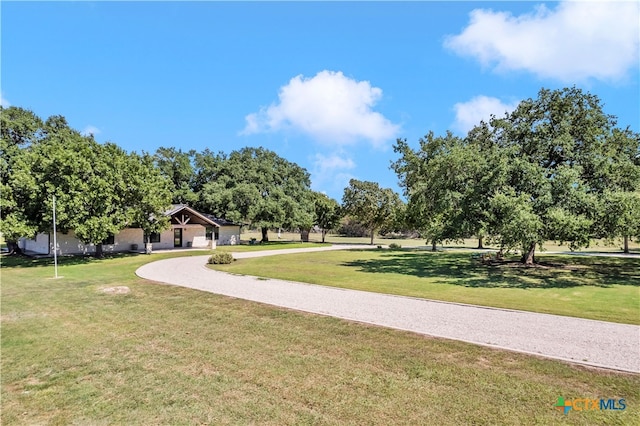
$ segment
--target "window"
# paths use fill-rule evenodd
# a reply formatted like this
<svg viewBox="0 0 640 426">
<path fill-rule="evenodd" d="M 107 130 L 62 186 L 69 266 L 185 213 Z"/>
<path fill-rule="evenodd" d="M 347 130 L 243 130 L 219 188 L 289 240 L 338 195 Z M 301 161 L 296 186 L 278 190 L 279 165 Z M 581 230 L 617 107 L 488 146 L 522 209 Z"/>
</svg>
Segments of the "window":
<svg viewBox="0 0 640 426">
<path fill-rule="evenodd" d="M 150 234 L 145 234 L 144 237 L 144 242 L 147 243 L 158 243 L 161 241 L 160 238 L 160 233 L 152 233 Z"/>
<path fill-rule="evenodd" d="M 101 242 L 101 244 L 106 245 L 111 245 L 115 244 L 115 240 L 114 235 L 110 235 L 110 236 L 106 238 L 106 239 Z"/>
<path fill-rule="evenodd" d="M 214 227 L 209 226 L 207 227 L 206 228 L 206 233 L 205 231 L 206 236 L 206 240 L 212 240 L 214 233 Z"/>
</svg>

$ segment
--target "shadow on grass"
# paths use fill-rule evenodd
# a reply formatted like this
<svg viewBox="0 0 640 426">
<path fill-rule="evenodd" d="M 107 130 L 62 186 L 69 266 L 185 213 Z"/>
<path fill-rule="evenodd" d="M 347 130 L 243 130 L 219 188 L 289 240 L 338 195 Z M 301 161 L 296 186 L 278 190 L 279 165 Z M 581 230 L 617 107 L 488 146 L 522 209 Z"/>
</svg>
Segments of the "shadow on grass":
<svg viewBox="0 0 640 426">
<path fill-rule="evenodd" d="M 3 268 L 49 267 L 53 265 L 54 261 L 53 257 L 45 257 L 37 258 L 21 255 L 2 255 L 1 260 L 1 264 Z M 134 257 L 141 255 L 138 253 L 118 253 L 114 254 L 105 254 L 103 258 L 95 258 L 94 256 L 84 255 L 62 256 L 58 257 L 58 266 L 77 265 L 82 265 L 99 262 L 104 260 L 117 258 Z"/>
<path fill-rule="evenodd" d="M 355 260 L 341 265 L 358 268 L 361 272 L 408 275 L 432 280 L 438 282 L 469 287 L 502 288 L 566 288 L 582 286 L 608 287 L 614 285 L 625 285 L 640 286 L 640 260 L 634 259 L 583 257 L 545 256 L 541 259 L 542 263 L 537 267 L 525 267 L 513 262 L 489 265 L 484 264 L 467 253 L 433 253 L 410 251 L 397 251 L 390 253 L 386 253 L 375 259 Z"/>
</svg>

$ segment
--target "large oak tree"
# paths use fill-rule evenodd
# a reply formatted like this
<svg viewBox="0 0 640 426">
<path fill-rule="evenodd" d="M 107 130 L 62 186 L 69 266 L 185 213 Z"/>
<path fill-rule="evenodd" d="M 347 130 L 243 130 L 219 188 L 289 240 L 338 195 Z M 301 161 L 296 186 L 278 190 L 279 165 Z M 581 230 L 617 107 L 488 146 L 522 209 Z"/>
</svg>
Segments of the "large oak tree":
<svg viewBox="0 0 640 426">
<path fill-rule="evenodd" d="M 199 163 L 208 166 L 205 175 L 209 175 L 209 180 L 203 184 L 199 196 L 199 205 L 201 209 L 232 221 L 249 224 L 261 228 L 263 241 L 268 241 L 268 229 L 287 227 L 310 228 L 313 223 L 313 202 L 310 187 L 310 175 L 305 169 L 279 156 L 275 152 L 262 148 L 243 148 L 228 155 L 220 154 L 208 160 L 202 156 L 197 159 Z"/>
<path fill-rule="evenodd" d="M 420 225 L 434 230 L 434 238 L 452 238 L 486 233 L 498 241 L 503 249 L 521 249 L 523 263 L 535 263 L 535 248 L 550 239 L 567 243 L 574 249 L 586 246 L 594 236 L 608 237 L 637 235 L 636 195 L 640 188 L 640 138 L 633 132 L 617 129 L 614 117 L 605 114 L 599 98 L 574 87 L 560 90 L 541 90 L 537 98 L 522 101 L 512 113 L 480 123 L 463 140 L 450 135 L 438 139 L 429 134 L 415 151 L 402 140 L 395 147 L 402 157 L 393 165 L 409 198 L 409 208 Z"/>
</svg>

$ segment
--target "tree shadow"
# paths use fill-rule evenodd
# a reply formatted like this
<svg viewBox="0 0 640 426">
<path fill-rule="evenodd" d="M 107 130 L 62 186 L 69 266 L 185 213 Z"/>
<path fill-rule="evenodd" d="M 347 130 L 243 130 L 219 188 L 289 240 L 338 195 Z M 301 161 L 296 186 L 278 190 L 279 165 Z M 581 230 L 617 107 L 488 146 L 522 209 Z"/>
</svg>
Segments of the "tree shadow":
<svg viewBox="0 0 640 426">
<path fill-rule="evenodd" d="M 433 282 L 450 284 L 468 287 L 489 288 L 566 288 L 584 286 L 609 287 L 613 285 L 625 285 L 640 286 L 640 259 L 600 258 L 586 258 L 551 256 L 545 256 L 541 264 L 534 267 L 525 267 L 513 260 L 502 263 L 484 264 L 467 253 L 434 253 L 411 251 L 403 252 L 397 251 L 392 253 L 386 253 L 375 259 L 365 259 L 346 262 L 341 265 L 358 268 L 362 272 L 406 275 L 429 279 Z"/>
<path fill-rule="evenodd" d="M 0 260 L 2 268 L 19 268 L 42 267 L 50 267 L 54 265 L 54 257 L 31 257 L 23 255 L 2 255 L 1 260 Z M 136 253 L 116 253 L 112 254 L 106 254 L 101 259 L 90 255 L 78 255 L 58 256 L 58 266 L 83 265 L 99 262 L 109 259 L 140 256 L 142 254 Z"/>
</svg>

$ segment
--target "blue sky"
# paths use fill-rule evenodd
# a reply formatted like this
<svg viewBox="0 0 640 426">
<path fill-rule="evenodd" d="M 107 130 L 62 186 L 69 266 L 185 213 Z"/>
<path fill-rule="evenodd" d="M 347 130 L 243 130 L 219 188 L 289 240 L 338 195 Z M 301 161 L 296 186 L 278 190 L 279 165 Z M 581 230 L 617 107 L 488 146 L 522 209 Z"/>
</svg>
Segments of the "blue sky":
<svg viewBox="0 0 640 426">
<path fill-rule="evenodd" d="M 263 146 L 306 168 L 312 175 L 312 187 L 340 200 L 349 178 L 375 181 L 399 191 L 395 174 L 388 167 L 397 158 L 391 147 L 397 138 L 405 138 L 414 146 L 429 130 L 441 135 L 449 129 L 462 136 L 478 120 L 510 111 L 520 100 L 536 96 L 541 87 L 555 89 L 574 85 L 600 97 L 607 113 L 617 116 L 620 126 L 640 131 L 639 46 L 639 5 L 635 2 L 270 2 L 1 2 L 1 103 L 30 109 L 40 116 L 63 115 L 74 129 L 93 133 L 98 141 L 113 141 L 127 150 L 154 152 L 159 146 L 228 152 L 247 146 Z"/>
</svg>

